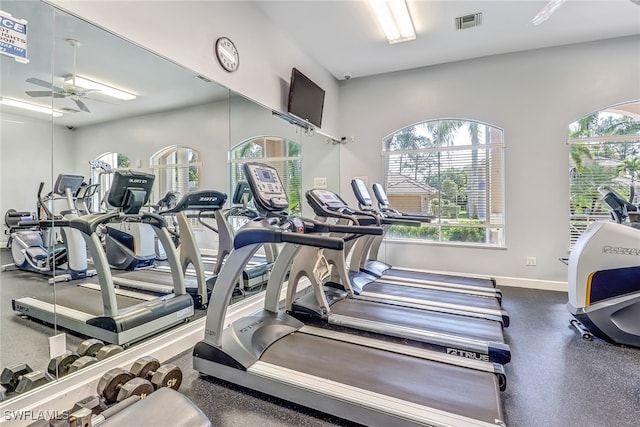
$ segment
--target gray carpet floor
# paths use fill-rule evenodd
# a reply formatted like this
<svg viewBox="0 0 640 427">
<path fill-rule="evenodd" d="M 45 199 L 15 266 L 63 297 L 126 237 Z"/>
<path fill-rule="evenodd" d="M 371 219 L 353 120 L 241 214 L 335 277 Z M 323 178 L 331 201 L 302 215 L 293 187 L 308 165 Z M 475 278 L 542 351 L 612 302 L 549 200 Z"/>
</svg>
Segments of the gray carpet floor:
<svg viewBox="0 0 640 427">
<path fill-rule="evenodd" d="M 506 367 L 508 379 L 507 390 L 501 394 L 507 425 L 520 427 L 557 426 L 640 426 L 640 349 L 612 345 L 599 340 L 583 341 L 569 325 L 570 317 L 565 306 L 567 293 L 503 287 L 504 298 L 503 305 L 511 317 L 511 326 L 505 329 L 505 335 L 512 352 L 512 361 Z M 208 377 L 201 377 L 192 367 L 192 358 L 190 352 L 175 356 L 173 361 L 183 369 L 185 375 L 181 391 L 202 409 L 216 426 L 240 427 L 245 426 L 316 426 L 351 425 L 345 421 Z M 24 272 L 8 272 L 0 274 L 0 365 L 5 366 L 20 361 L 29 361 L 37 369 L 43 369 L 48 361 L 47 337 L 53 334 L 53 328 L 21 317 L 11 310 L 11 301 L 13 297 L 52 292 L 52 287 L 46 283 L 46 277 Z M 69 346 L 76 346 L 83 338 L 68 334 Z M 8 251 L 0 250 L 1 261 L 8 262 Z M 60 288 L 73 285 L 59 283 Z"/>
<path fill-rule="evenodd" d="M 507 425 L 521 427 L 560 426 L 592 427 L 615 426 L 640 426 L 640 349 L 619 347 L 599 340 L 583 341 L 569 325 L 570 316 L 565 307 L 567 296 L 564 292 L 545 291 L 503 287 L 504 296 L 503 305 L 511 317 L 511 326 L 505 329 L 506 338 L 512 349 L 512 362 L 505 366 L 508 378 L 507 390 L 501 394 Z M 215 426 L 239 427 L 246 426 L 317 426 L 350 425 L 350 423 L 227 383 L 207 377 L 200 377 L 192 367 L 192 356 L 189 352 L 172 360 L 184 370 L 185 378 L 181 390 L 205 412 Z"/>
</svg>

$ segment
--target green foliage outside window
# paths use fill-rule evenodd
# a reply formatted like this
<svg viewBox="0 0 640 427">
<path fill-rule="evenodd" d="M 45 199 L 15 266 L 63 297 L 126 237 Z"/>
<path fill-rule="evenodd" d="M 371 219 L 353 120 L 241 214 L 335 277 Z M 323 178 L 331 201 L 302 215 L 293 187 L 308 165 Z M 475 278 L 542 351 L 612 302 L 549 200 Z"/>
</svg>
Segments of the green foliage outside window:
<svg viewBox="0 0 640 427">
<path fill-rule="evenodd" d="M 570 200 L 570 246 L 574 243 L 580 235 L 594 221 L 610 219 L 608 208 L 600 200 L 602 196 L 598 191 L 599 186 L 608 186 L 625 198 L 635 204 L 639 202 L 635 189 L 640 173 L 640 120 L 604 110 L 585 117 L 570 125 L 569 140 L 569 159 L 570 163 L 569 178 Z"/>
</svg>

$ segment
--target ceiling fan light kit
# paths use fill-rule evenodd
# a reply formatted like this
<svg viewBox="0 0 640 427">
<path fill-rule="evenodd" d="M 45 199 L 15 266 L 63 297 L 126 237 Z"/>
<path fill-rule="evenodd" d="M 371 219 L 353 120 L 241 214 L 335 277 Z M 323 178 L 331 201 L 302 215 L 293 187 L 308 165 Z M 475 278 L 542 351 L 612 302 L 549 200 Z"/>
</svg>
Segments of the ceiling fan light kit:
<svg viewBox="0 0 640 427">
<path fill-rule="evenodd" d="M 77 53 L 77 48 L 81 45 L 76 39 L 69 39 L 65 40 L 73 47 L 73 71 L 72 75 L 64 78 L 64 85 L 57 86 L 49 82 L 34 77 L 26 79 L 26 82 L 50 89 L 47 91 L 26 91 L 25 93 L 32 97 L 40 97 L 69 98 L 75 103 L 79 110 L 89 113 L 90 109 L 81 99 L 93 99 L 86 96 L 90 94 L 98 93 L 123 100 L 127 100 L 136 99 L 135 95 L 120 90 L 77 75 L 76 71 Z"/>
<path fill-rule="evenodd" d="M 546 21 L 550 16 L 567 0 L 550 0 L 540 11 L 533 19 L 532 22 L 535 25 L 539 25 Z"/>
<path fill-rule="evenodd" d="M 64 78 L 64 82 L 80 88 L 94 90 L 103 95 L 104 95 L 123 100 L 131 100 L 136 99 L 136 95 L 121 90 L 78 75 L 72 75 Z"/>
</svg>

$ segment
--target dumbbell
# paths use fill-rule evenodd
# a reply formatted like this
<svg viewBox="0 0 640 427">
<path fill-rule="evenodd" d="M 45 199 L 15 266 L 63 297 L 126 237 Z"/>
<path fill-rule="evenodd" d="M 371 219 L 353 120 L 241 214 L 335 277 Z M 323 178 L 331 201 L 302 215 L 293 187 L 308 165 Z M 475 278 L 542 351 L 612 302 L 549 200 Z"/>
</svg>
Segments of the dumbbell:
<svg viewBox="0 0 640 427">
<path fill-rule="evenodd" d="M 106 401 L 101 396 L 97 396 L 93 395 L 85 398 L 75 403 L 70 413 L 74 413 L 82 409 L 86 409 L 90 410 L 93 415 L 99 414 L 108 408 Z"/>
<path fill-rule="evenodd" d="M 150 356 L 146 356 L 138 359 L 131 367 L 130 372 L 137 377 L 145 378 L 150 381 L 156 390 L 163 387 L 166 387 L 178 390 L 181 384 L 183 375 L 181 369 L 175 365 L 171 364 L 161 365 L 159 361 L 155 358 Z"/>
<path fill-rule="evenodd" d="M 82 342 L 78 347 L 77 352 L 80 357 L 86 356 L 93 357 L 100 361 L 110 357 L 123 351 L 123 347 L 118 345 L 112 344 L 105 345 L 104 342 L 97 339 L 89 339 Z"/>
<path fill-rule="evenodd" d="M 12 393 L 21 394 L 54 380 L 54 377 L 45 372 L 39 371 L 35 371 L 26 364 L 18 364 L 4 368 L 0 376 L 0 385 L 5 391 L 5 399 L 7 394 Z"/>
<path fill-rule="evenodd" d="M 69 415 L 68 420 L 68 427 L 75 427 L 98 426 L 107 420 L 107 419 L 123 410 L 140 400 L 140 396 L 134 395 L 110 407 L 106 408 L 102 411 L 98 413 L 87 407 L 74 408 Z"/>
<path fill-rule="evenodd" d="M 155 390 L 151 382 L 146 379 L 138 377 L 127 371 L 121 368 L 113 368 L 103 375 L 99 381 L 97 388 L 98 394 L 102 396 L 109 404 L 122 401 L 132 396 L 136 396 L 144 397 Z"/>
<path fill-rule="evenodd" d="M 89 339 L 82 342 L 78 347 L 77 351 L 73 352 L 68 350 L 65 353 L 50 360 L 47 370 L 48 373 L 59 378 L 84 368 L 123 351 L 123 347 L 113 344 L 105 345 L 102 341 L 95 339 Z"/>
</svg>

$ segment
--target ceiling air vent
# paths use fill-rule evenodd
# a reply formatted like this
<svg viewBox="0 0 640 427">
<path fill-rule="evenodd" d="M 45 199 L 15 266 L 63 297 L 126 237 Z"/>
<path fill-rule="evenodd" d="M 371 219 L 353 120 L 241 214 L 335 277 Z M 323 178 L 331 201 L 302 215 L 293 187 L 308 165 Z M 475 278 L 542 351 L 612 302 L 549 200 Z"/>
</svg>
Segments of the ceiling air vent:
<svg viewBox="0 0 640 427">
<path fill-rule="evenodd" d="M 471 14 L 455 18 L 456 24 L 456 29 L 459 30 L 471 28 L 481 25 L 482 19 L 482 14 L 480 11 L 479 13 Z"/>
</svg>

